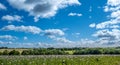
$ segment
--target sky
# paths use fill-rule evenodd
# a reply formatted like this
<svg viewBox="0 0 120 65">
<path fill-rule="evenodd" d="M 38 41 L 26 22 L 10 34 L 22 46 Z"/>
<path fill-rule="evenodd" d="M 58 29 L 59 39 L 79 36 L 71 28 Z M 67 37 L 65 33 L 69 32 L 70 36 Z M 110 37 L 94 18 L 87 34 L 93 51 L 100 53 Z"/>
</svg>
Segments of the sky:
<svg viewBox="0 0 120 65">
<path fill-rule="evenodd" d="M 57 48 L 66 47 L 70 48 L 71 47 L 115 47 L 120 46 L 120 0 L 0 0 L 0 47 L 20 48 L 44 48 L 53 47 Z"/>
</svg>

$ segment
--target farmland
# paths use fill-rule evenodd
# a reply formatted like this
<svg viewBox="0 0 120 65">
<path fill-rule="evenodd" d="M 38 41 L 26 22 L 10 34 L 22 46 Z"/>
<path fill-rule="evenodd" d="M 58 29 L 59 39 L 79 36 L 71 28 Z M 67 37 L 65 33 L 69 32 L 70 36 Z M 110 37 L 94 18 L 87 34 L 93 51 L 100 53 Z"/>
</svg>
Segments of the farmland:
<svg viewBox="0 0 120 65">
<path fill-rule="evenodd" d="M 107 55 L 29 55 L 25 56 L 19 55 L 21 56 L 0 56 L 0 65 L 120 65 L 120 56 L 118 55 L 111 55 L 113 56 Z"/>
<path fill-rule="evenodd" d="M 20 54 L 23 50 L 27 50 L 28 49 L 23 49 L 15 48 L 17 49 L 12 48 L 14 49 L 8 48 L 10 49 L 0 49 L 0 52 L 2 52 L 6 50 L 10 52 L 10 51 L 15 50 L 20 52 Z"/>
<path fill-rule="evenodd" d="M 5 49 L 0 49 L 1 54 L 0 55 L 0 65 L 120 65 L 120 47 L 117 47 L 113 48 L 36 48 L 20 49 L 16 49 L 12 48 L 14 49 L 9 48 Z"/>
</svg>

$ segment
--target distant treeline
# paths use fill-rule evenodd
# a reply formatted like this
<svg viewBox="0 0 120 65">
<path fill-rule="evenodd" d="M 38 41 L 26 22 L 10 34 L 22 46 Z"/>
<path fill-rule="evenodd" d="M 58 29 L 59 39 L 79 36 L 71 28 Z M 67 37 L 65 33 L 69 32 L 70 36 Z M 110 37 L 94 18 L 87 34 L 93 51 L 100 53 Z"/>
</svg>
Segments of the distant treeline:
<svg viewBox="0 0 120 65">
<path fill-rule="evenodd" d="M 26 50 L 23 50 L 22 52 L 14 50 L 11 51 L 5 50 L 2 52 L 0 52 L 0 55 L 80 55 L 95 54 L 120 54 L 120 47 L 117 47 L 113 48 L 32 48 L 34 49 L 30 48 Z"/>
<path fill-rule="evenodd" d="M 0 49 L 7 49 L 9 47 L 0 47 Z"/>
</svg>

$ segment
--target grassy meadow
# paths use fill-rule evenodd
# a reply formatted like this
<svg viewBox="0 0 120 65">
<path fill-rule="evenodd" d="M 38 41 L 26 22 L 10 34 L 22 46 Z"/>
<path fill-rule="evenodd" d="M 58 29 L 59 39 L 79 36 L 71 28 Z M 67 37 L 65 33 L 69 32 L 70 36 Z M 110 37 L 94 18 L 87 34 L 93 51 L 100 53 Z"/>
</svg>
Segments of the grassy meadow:
<svg viewBox="0 0 120 65">
<path fill-rule="evenodd" d="M 30 55 L 25 56 L 19 55 L 21 56 L 0 56 L 0 65 L 120 65 L 120 56 L 118 55 L 114 56 L 116 55 L 110 55 L 112 56 L 108 55 L 37 55 L 33 56 L 35 55 L 32 55 L 28 56 Z"/>
</svg>

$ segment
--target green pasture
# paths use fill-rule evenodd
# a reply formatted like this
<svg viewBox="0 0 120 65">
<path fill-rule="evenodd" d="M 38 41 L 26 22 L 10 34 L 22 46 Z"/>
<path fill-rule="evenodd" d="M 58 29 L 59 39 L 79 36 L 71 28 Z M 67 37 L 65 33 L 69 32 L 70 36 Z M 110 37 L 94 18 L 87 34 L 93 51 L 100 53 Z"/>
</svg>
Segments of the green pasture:
<svg viewBox="0 0 120 65">
<path fill-rule="evenodd" d="M 120 65 L 120 56 L 116 55 L 118 56 L 112 55 L 36 55 L 34 56 L 30 55 L 32 56 L 26 55 L 28 56 L 23 56 L 19 55 L 21 56 L 0 56 L 0 65 Z"/>
</svg>

